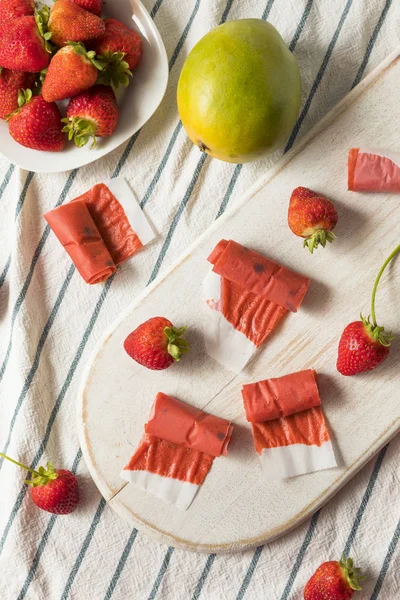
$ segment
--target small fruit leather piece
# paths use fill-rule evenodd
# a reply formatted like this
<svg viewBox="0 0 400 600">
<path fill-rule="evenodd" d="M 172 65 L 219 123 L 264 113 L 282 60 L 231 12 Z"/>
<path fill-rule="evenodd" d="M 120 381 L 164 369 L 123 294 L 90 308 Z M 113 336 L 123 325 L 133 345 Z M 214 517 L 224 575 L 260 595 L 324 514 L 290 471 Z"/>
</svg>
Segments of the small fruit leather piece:
<svg viewBox="0 0 400 600">
<path fill-rule="evenodd" d="M 272 332 L 289 311 L 296 312 L 302 303 L 310 282 L 308 278 L 286 268 L 256 252 L 252 251 L 233 241 L 221 240 L 214 249 L 207 260 L 214 266 L 204 281 L 205 301 L 213 311 L 209 315 L 204 327 L 204 338 L 208 354 L 235 372 L 240 372 L 254 353 Z"/>
<path fill-rule="evenodd" d="M 97 184 L 87 192 L 66 204 L 46 213 L 44 217 L 70 256 L 86 283 L 93 284 L 103 281 L 115 272 L 118 265 L 130 258 L 146 244 L 154 238 L 154 234 L 126 182 L 123 178 L 116 178 L 108 182 Z"/>
<path fill-rule="evenodd" d="M 116 271 L 116 266 L 100 234 L 85 202 L 82 200 L 61 206 L 45 214 L 45 218 L 51 228 L 68 253 L 86 283 L 95 284 L 105 280 Z"/>
<path fill-rule="evenodd" d="M 288 269 L 260 254 L 249 249 L 234 241 L 221 240 L 208 259 L 213 265 L 213 271 L 228 280 L 239 285 L 244 289 L 252 293 L 263 297 L 275 303 L 292 312 L 297 312 L 309 287 L 310 280 L 306 277 Z"/>
<path fill-rule="evenodd" d="M 267 480 L 281 479 L 337 466 L 329 433 L 322 410 L 316 379 L 316 372 L 312 370 L 305 370 L 274 379 L 270 379 L 243 386 L 242 393 L 247 420 L 251 422 L 255 448 L 260 457 L 264 475 Z"/>
<path fill-rule="evenodd" d="M 376 150 L 364 148 L 353 148 L 349 151 L 348 160 L 348 187 L 349 191 L 400 193 L 400 153 L 382 150 Z"/>
<path fill-rule="evenodd" d="M 138 448 L 121 473 L 123 479 L 185 510 L 190 506 L 200 486 L 204 481 L 216 457 L 227 455 L 233 428 L 230 422 L 207 413 L 160 392 L 156 397 L 148 421 L 145 425 L 145 433 Z"/>
<path fill-rule="evenodd" d="M 242 392 L 247 421 L 254 423 L 259 423 L 284 417 L 321 405 L 316 379 L 316 372 L 312 369 L 306 370 L 286 375 L 282 377 L 269 379 L 254 383 L 243 385 Z"/>
<path fill-rule="evenodd" d="M 201 451 L 216 457 L 227 454 L 227 447 L 229 443 L 233 428 L 230 422 L 196 408 L 165 394 L 161 392 L 156 395 L 149 420 L 145 426 L 146 433 L 186 447 Z"/>
</svg>

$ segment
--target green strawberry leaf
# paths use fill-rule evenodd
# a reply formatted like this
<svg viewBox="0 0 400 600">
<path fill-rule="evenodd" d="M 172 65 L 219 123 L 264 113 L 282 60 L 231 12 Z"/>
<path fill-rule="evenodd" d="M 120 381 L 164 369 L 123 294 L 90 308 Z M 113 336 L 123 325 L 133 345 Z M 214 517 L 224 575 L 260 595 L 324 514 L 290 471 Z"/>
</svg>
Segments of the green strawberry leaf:
<svg viewBox="0 0 400 600">
<path fill-rule="evenodd" d="M 97 60 L 101 61 L 104 67 L 101 73 L 99 73 L 97 83 L 105 85 L 111 85 L 115 88 L 117 88 L 121 85 L 125 87 L 129 86 L 129 79 L 132 75 L 128 63 L 124 60 L 125 53 L 121 52 L 105 52 L 104 54 L 97 56 Z"/>
<path fill-rule="evenodd" d="M 176 362 L 179 362 L 184 354 L 186 354 L 189 350 L 189 343 L 181 337 L 186 331 L 186 326 L 179 328 L 173 327 L 167 327 L 163 330 L 168 339 L 168 344 L 167 348 L 168 352 Z"/>
<path fill-rule="evenodd" d="M 36 9 L 34 14 L 36 23 L 40 34 L 44 41 L 45 49 L 49 54 L 53 54 L 57 48 L 55 45 L 50 43 L 52 37 L 52 33 L 48 29 L 48 23 L 50 14 L 50 10 L 48 6 L 39 3 L 39 8 Z"/>
<path fill-rule="evenodd" d="M 67 117 L 60 120 L 66 124 L 61 131 L 68 134 L 68 140 L 73 141 L 78 148 L 82 147 L 92 140 L 91 150 L 96 146 L 96 133 L 97 125 L 94 121 L 75 116 L 73 117 Z"/>
</svg>

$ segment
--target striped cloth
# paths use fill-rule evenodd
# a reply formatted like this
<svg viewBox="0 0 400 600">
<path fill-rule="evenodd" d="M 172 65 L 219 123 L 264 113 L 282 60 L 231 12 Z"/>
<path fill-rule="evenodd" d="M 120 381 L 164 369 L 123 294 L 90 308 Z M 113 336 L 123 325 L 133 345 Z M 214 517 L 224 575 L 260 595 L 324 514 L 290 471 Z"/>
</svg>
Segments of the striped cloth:
<svg viewBox="0 0 400 600">
<path fill-rule="evenodd" d="M 164 101 L 154 117 L 125 145 L 91 166 L 58 175 L 38 175 L 22 171 L 0 158 L 0 392 L 1 398 L 0 449 L 34 467 L 50 460 L 78 473 L 82 494 L 81 507 L 70 517 L 56 517 L 37 510 L 27 497 L 21 474 L 12 464 L 0 461 L 0 597 L 9 600 L 42 600 L 210 599 L 301 599 L 303 586 L 319 562 L 351 553 L 367 574 L 362 599 L 394 600 L 399 597 L 400 524 L 398 459 L 400 440 L 394 440 L 339 494 L 307 522 L 282 539 L 251 551 L 226 556 L 198 555 L 158 545 L 128 526 L 106 505 L 91 480 L 80 451 L 75 428 L 75 398 L 82 369 L 100 335 L 132 298 L 180 256 L 187 246 L 248 189 L 282 153 L 254 165 L 238 166 L 221 163 L 200 154 L 187 139 L 177 116 L 175 97 L 177 81 L 185 56 L 198 39 L 221 21 L 243 17 L 262 17 L 277 26 L 301 65 L 303 96 L 301 114 L 285 149 L 289 148 L 400 42 L 400 0 L 175 0 L 146 0 L 147 7 L 163 37 L 169 58 L 170 80 Z M 149 219 L 159 233 L 159 238 L 104 285 L 85 286 L 42 218 L 43 213 L 84 192 L 95 183 L 121 173 L 128 179 Z"/>
</svg>

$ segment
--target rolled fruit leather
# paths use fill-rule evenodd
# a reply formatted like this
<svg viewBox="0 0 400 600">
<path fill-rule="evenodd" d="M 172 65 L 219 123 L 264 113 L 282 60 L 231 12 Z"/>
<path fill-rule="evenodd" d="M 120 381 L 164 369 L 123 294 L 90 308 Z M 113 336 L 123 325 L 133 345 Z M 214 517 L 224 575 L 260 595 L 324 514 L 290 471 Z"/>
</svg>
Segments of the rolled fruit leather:
<svg viewBox="0 0 400 600">
<path fill-rule="evenodd" d="M 204 329 L 204 338 L 208 354 L 235 372 L 240 372 L 257 349 L 263 343 L 289 311 L 296 312 L 302 303 L 310 282 L 308 278 L 286 268 L 256 252 L 252 251 L 233 241 L 221 240 L 214 249 L 208 259 L 213 265 L 212 271 L 208 273 L 204 281 L 205 301 L 213 311 L 209 313 Z"/>
<path fill-rule="evenodd" d="M 93 284 L 103 281 L 115 272 L 118 265 L 127 260 L 155 237 L 150 226 L 125 180 L 120 177 L 96 185 L 77 198 L 46 213 L 44 217 L 72 259 L 86 283 Z"/>
<path fill-rule="evenodd" d="M 316 378 L 316 373 L 314 369 L 309 369 L 276 378 L 267 379 L 259 382 L 243 385 L 242 392 L 247 421 L 254 423 L 259 423 L 284 417 L 315 407 L 321 404 Z"/>
<path fill-rule="evenodd" d="M 215 457 L 227 454 L 233 428 L 230 422 L 200 410 L 163 393 L 158 393 L 152 408 L 149 419 L 145 426 L 145 433 L 137 450 L 121 473 L 121 477 L 138 487 L 174 504 L 184 511 L 189 507 L 212 466 Z"/>
<path fill-rule="evenodd" d="M 84 201 L 78 201 L 63 205 L 45 214 L 45 219 L 67 252 L 86 283 L 95 284 L 105 280 L 116 271 L 116 266 L 108 250 Z"/>
<path fill-rule="evenodd" d="M 337 466 L 329 433 L 320 403 L 320 399 L 316 381 L 316 373 L 312 370 L 305 370 L 278 378 L 266 380 L 244 386 L 242 392 L 247 419 L 251 422 L 255 448 L 260 457 L 263 473 L 267 480 L 281 479 Z"/>
<path fill-rule="evenodd" d="M 377 150 L 365 148 L 353 148 L 349 151 L 348 160 L 348 187 L 349 191 L 400 193 L 400 152 L 395 152 L 383 150 Z"/>
</svg>

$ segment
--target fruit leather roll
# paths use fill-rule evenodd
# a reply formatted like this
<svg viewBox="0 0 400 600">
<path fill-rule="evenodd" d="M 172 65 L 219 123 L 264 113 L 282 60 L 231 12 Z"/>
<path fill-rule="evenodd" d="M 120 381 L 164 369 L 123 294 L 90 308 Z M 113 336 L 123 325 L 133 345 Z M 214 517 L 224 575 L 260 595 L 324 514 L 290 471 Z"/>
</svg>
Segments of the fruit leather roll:
<svg viewBox="0 0 400 600">
<path fill-rule="evenodd" d="M 237 285 L 249 292 L 275 303 L 289 311 L 296 312 L 300 306 L 308 289 L 310 280 L 306 277 L 284 267 L 264 256 L 245 247 L 234 241 L 221 240 L 207 260 L 213 264 L 213 272 Z"/>
<path fill-rule="evenodd" d="M 230 422 L 207 413 L 160 392 L 156 397 L 148 421 L 145 426 L 145 433 L 138 448 L 121 473 L 122 478 L 138 487 L 174 504 L 185 511 L 190 505 L 212 466 L 215 457 L 227 454 L 233 428 Z"/>
<path fill-rule="evenodd" d="M 349 151 L 348 160 L 348 189 L 354 191 L 400 193 L 400 153 L 381 150 L 376 150 L 365 148 L 353 148 Z"/>
<path fill-rule="evenodd" d="M 95 284 L 105 280 L 116 271 L 116 266 L 108 250 L 84 201 L 78 201 L 73 203 L 69 203 L 47 213 L 44 217 L 68 253 L 86 283 Z"/>
<path fill-rule="evenodd" d="M 260 423 L 285 417 L 320 405 L 321 403 L 316 380 L 316 371 L 309 369 L 280 377 L 268 379 L 258 382 L 244 385 L 242 389 L 242 393 L 247 421 L 254 423 Z"/>
<path fill-rule="evenodd" d="M 154 238 L 154 234 L 124 178 L 115 178 L 104 183 L 97 184 L 88 191 L 68 203 L 45 214 L 45 218 L 59 239 L 58 231 L 68 232 L 70 239 L 64 236 L 61 242 L 65 248 L 79 244 L 76 240 L 81 240 L 82 246 L 86 244 L 85 239 L 82 235 L 82 223 L 79 219 L 82 215 L 82 209 L 73 207 L 85 205 L 88 213 L 104 246 L 108 252 L 110 264 L 112 268 L 104 278 L 99 278 L 86 270 L 88 263 L 82 264 L 81 253 L 74 250 L 74 256 L 68 251 L 79 271 L 87 283 L 97 283 L 105 279 L 115 272 L 117 266 L 130 258 L 146 244 Z M 66 218 L 68 223 L 62 223 Z"/>
<path fill-rule="evenodd" d="M 157 396 L 153 405 L 149 420 L 145 426 L 146 433 L 163 439 L 176 444 L 218 457 L 222 455 L 227 455 L 227 449 L 231 436 L 233 427 L 230 422 L 196 408 L 165 394 L 160 392 Z"/>
<path fill-rule="evenodd" d="M 235 372 L 240 372 L 257 349 L 268 337 L 287 313 L 298 308 L 309 286 L 309 279 L 279 265 L 273 261 L 232 241 L 220 240 L 208 259 L 214 266 L 204 280 L 205 301 L 211 309 L 204 327 L 204 338 L 208 354 Z"/>
<path fill-rule="evenodd" d="M 266 380 L 257 383 L 245 385 L 242 391 L 247 420 L 251 422 L 255 447 L 260 457 L 264 476 L 268 479 L 280 479 L 337 466 L 329 433 L 321 407 L 315 371 L 305 370 L 278 378 Z"/>
</svg>

